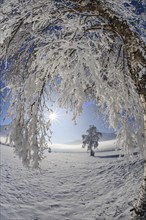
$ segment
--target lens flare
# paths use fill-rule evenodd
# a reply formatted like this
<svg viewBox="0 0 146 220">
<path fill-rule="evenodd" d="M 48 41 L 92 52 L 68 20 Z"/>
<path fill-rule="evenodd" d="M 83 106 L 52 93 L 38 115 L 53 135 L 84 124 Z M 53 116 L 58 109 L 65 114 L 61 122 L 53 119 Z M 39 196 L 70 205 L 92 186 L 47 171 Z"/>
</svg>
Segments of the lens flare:
<svg viewBox="0 0 146 220">
<path fill-rule="evenodd" d="M 57 120 L 57 114 L 55 112 L 51 112 L 53 113 L 50 113 L 49 117 L 52 122 Z"/>
</svg>

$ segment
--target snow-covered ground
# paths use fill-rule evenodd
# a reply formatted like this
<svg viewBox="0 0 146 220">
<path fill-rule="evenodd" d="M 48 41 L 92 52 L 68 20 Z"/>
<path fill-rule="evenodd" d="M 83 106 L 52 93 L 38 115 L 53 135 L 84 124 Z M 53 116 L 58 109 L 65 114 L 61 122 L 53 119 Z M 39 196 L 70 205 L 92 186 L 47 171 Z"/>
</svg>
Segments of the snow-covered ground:
<svg viewBox="0 0 146 220">
<path fill-rule="evenodd" d="M 46 153 L 46 157 L 41 164 L 41 170 L 36 170 L 28 169 L 23 166 L 18 158 L 14 156 L 12 147 L 1 145 L 1 159 L 0 163 L 1 171 L 1 203 L 0 220 L 129 220 L 130 211 L 133 201 L 137 198 L 143 171 L 143 164 L 142 160 L 135 158 L 129 161 L 124 160 L 124 158 L 106 158 L 90 157 L 88 153 Z"/>
<path fill-rule="evenodd" d="M 82 148 L 82 144 L 76 144 L 73 143 L 69 144 L 52 144 L 48 145 L 51 147 L 53 153 L 54 152 L 71 152 L 69 153 L 74 152 L 86 152 L 86 148 Z M 115 140 L 110 140 L 99 142 L 99 146 L 98 147 L 96 151 L 95 149 L 96 153 L 98 151 L 108 151 L 115 150 L 116 148 L 116 140 L 114 139 Z"/>
</svg>

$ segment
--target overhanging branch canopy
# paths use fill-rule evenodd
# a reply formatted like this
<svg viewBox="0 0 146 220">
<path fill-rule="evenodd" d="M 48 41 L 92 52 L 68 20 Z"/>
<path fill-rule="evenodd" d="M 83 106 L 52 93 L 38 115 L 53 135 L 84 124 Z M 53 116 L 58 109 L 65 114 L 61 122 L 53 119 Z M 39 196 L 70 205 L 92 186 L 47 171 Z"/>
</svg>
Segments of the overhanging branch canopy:
<svg viewBox="0 0 146 220">
<path fill-rule="evenodd" d="M 94 99 L 109 117 L 110 125 L 115 129 L 120 128 L 119 133 L 119 145 L 123 146 L 129 152 L 134 146 L 139 145 L 143 150 L 144 146 L 144 129 L 143 108 L 140 99 L 141 95 L 146 101 L 145 74 L 146 67 L 145 64 L 145 33 L 140 31 L 144 29 L 143 14 L 142 10 L 137 16 L 131 1 L 126 4 L 124 0 L 108 1 L 98 0 L 90 1 L 67 1 L 43 0 L 37 1 L 33 0 L 27 1 L 10 0 L 9 2 L 4 1 L 2 5 L 1 16 L 1 59 L 10 63 L 9 68 L 7 70 L 8 74 L 3 75 L 4 79 L 12 92 L 11 105 L 10 104 L 11 114 L 14 118 L 13 124 L 14 132 L 10 133 L 12 142 L 15 146 L 16 151 L 23 160 L 23 162 L 28 164 L 33 159 L 35 166 L 38 166 L 38 162 L 42 157 L 42 152 L 46 143 L 44 137 L 51 122 L 45 122 L 43 117 L 42 102 L 47 109 L 47 107 L 42 100 L 43 96 L 49 98 L 48 89 L 58 91 L 58 101 L 60 105 L 73 110 L 75 117 L 81 113 L 83 104 L 87 98 Z M 21 141 L 19 139 L 21 130 Z"/>
</svg>

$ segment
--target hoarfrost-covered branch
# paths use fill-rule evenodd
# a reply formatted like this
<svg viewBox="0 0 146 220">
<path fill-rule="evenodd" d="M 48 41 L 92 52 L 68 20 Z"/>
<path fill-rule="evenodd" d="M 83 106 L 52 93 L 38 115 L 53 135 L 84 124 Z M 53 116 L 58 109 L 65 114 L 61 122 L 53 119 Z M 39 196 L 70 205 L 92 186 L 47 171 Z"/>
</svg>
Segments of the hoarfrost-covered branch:
<svg viewBox="0 0 146 220">
<path fill-rule="evenodd" d="M 8 64 L 2 76 L 5 82 L 11 90 L 11 95 L 10 116 L 13 117 L 13 129 L 11 135 L 11 142 L 15 146 L 15 150 L 22 160 L 24 164 L 28 165 L 32 162 L 35 167 L 39 166 L 39 162 L 43 156 L 43 151 L 47 144 L 45 138 L 47 135 L 47 130 L 50 126 L 50 121 L 44 122 L 42 102 L 46 88 L 50 88 L 52 94 L 55 91 L 58 95 L 58 101 L 59 105 L 72 110 L 74 115 L 74 119 L 81 113 L 83 104 L 87 99 L 91 99 L 95 101 L 100 109 L 108 116 L 110 126 L 116 130 L 118 134 L 118 144 L 128 153 L 132 153 L 134 147 L 138 146 L 144 153 L 146 144 L 145 141 L 144 120 L 146 96 L 146 82 L 145 75 L 146 69 L 145 62 L 145 42 L 146 36 L 144 31 L 144 16 L 142 10 L 138 13 L 131 1 L 109 0 L 80 1 L 74 0 L 70 1 L 40 0 L 30 0 L 20 1 L 16 0 L 8 2 L 4 0 L 2 4 L 1 17 L 1 60 Z"/>
</svg>

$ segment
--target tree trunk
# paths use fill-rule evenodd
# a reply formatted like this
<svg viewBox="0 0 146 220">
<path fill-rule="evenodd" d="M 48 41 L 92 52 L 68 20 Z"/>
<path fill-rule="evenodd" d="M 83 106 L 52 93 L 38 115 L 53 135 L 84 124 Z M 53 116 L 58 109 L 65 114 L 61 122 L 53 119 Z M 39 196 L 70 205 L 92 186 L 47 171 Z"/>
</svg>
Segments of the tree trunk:
<svg viewBox="0 0 146 220">
<path fill-rule="evenodd" d="M 93 156 L 94 158 L 94 152 L 92 148 L 91 148 L 90 152 L 90 156 Z"/>
<path fill-rule="evenodd" d="M 145 160 L 144 167 L 144 177 L 142 183 L 141 189 L 140 191 L 139 198 L 136 205 L 135 206 L 132 210 L 133 211 L 132 216 L 132 220 L 146 220 L 146 162 Z"/>
<path fill-rule="evenodd" d="M 145 159 L 144 164 L 144 176 L 142 182 L 141 188 L 140 191 L 139 198 L 136 204 L 132 210 L 133 211 L 132 214 L 132 220 L 146 220 L 146 151 L 145 149 L 144 155 Z M 141 98 L 144 108 L 144 125 L 145 131 L 144 129 L 145 141 L 145 146 L 143 147 L 146 147 L 146 105 L 145 96 L 142 96 Z"/>
</svg>

